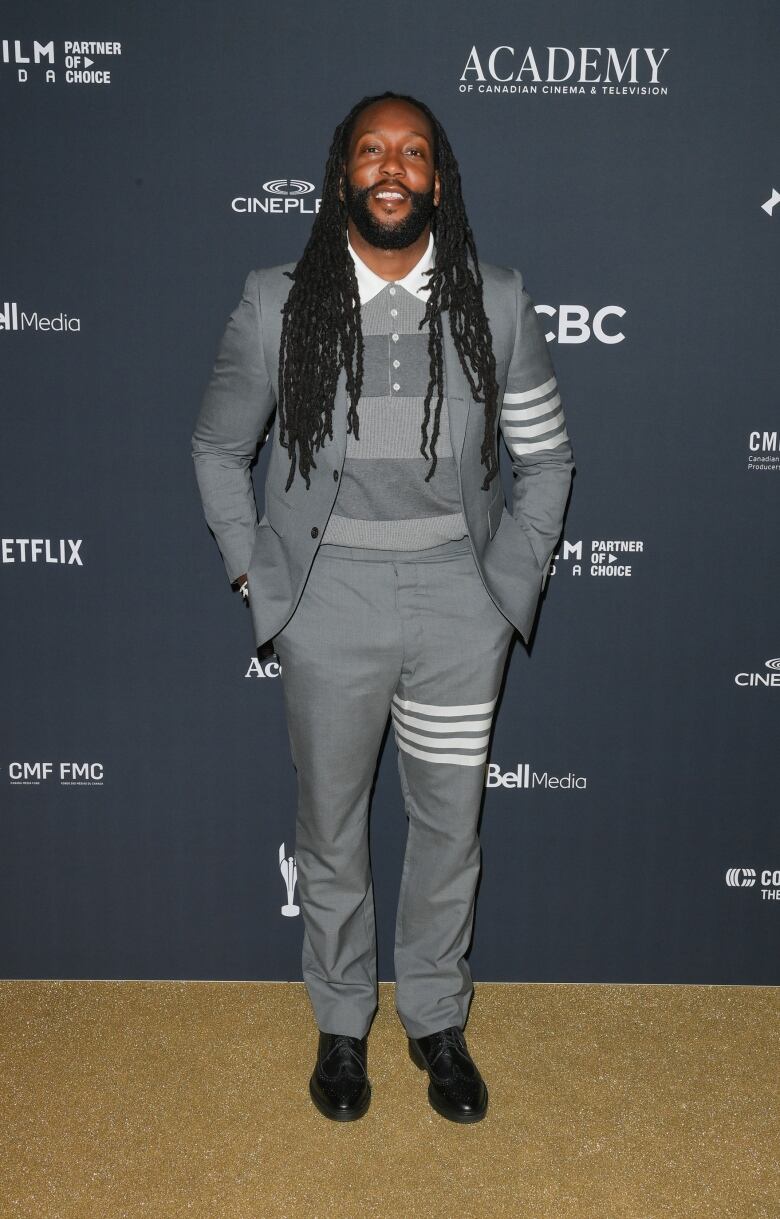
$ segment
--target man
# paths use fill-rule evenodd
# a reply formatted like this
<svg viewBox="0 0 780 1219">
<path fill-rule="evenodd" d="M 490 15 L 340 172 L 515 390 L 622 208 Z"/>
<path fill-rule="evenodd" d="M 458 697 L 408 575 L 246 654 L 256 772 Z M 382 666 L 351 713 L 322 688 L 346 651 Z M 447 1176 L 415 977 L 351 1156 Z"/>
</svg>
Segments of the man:
<svg viewBox="0 0 780 1219">
<path fill-rule="evenodd" d="M 371 1102 L 365 1041 L 377 1004 L 376 943 L 368 837 L 369 796 L 382 737 L 391 713 L 409 829 L 399 897 L 395 943 L 396 1005 L 415 1064 L 428 1071 L 430 1105 L 449 1120 L 472 1123 L 485 1115 L 489 1095 L 463 1033 L 473 987 L 467 960 L 481 856 L 477 828 L 494 706 L 515 628 L 527 641 L 560 533 L 574 462 L 546 340 L 518 270 L 479 263 L 461 194 L 458 167 L 445 132 L 427 106 L 408 96 L 389 92 L 359 101 L 335 131 L 325 174 L 321 208 L 299 262 L 249 273 L 241 300 L 228 322 L 191 442 L 202 503 L 232 585 L 248 595 L 256 643 L 279 654 L 291 751 L 298 777 L 296 860 L 304 928 L 302 972 L 320 1033 L 310 1094 L 321 1113 L 338 1121 L 360 1118 Z M 277 406 L 262 518 L 258 521 L 249 464 Z M 513 456 L 512 513 L 506 508 L 498 466 L 498 429 Z"/>
</svg>

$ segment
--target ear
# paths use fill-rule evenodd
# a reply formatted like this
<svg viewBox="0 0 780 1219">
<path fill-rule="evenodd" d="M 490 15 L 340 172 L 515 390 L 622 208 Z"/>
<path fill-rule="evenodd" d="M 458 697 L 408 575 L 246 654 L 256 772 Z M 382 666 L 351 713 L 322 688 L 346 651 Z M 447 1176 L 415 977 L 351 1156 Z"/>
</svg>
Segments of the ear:
<svg viewBox="0 0 780 1219">
<path fill-rule="evenodd" d="M 344 202 L 345 195 L 344 194 L 344 183 L 346 176 L 346 166 L 342 163 L 338 189 L 338 197 L 341 202 Z"/>
<path fill-rule="evenodd" d="M 434 194 L 433 198 L 434 206 L 438 206 L 440 200 L 441 186 L 439 173 L 437 169 L 434 174 Z"/>
</svg>

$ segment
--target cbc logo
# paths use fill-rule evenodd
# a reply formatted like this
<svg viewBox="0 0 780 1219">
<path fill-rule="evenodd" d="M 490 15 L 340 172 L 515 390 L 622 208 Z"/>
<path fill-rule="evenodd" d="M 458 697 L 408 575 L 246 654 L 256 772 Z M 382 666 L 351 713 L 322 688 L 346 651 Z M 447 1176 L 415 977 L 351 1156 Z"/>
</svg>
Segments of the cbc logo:
<svg viewBox="0 0 780 1219">
<path fill-rule="evenodd" d="M 608 319 L 625 316 L 626 310 L 619 306 L 605 306 L 598 310 L 591 316 L 587 307 L 576 305 L 562 305 L 557 308 L 545 305 L 535 305 L 537 314 L 557 318 L 557 331 L 549 330 L 544 333 L 548 343 L 556 338 L 559 344 L 584 344 L 592 337 L 605 344 L 612 345 L 624 341 L 625 335 L 620 329 L 608 330 Z"/>
</svg>

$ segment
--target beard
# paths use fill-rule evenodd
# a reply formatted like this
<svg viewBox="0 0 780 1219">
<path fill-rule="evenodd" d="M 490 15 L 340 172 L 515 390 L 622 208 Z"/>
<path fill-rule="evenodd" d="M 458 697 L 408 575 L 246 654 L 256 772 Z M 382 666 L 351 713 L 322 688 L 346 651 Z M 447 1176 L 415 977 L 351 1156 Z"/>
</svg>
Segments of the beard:
<svg viewBox="0 0 780 1219">
<path fill-rule="evenodd" d="M 361 236 L 371 245 L 381 249 L 401 249 L 410 245 L 420 237 L 431 220 L 435 222 L 434 187 L 428 192 L 408 192 L 410 207 L 404 219 L 399 220 L 379 221 L 370 210 L 368 198 L 372 188 L 356 189 L 345 179 L 345 200 L 348 214 Z"/>
</svg>

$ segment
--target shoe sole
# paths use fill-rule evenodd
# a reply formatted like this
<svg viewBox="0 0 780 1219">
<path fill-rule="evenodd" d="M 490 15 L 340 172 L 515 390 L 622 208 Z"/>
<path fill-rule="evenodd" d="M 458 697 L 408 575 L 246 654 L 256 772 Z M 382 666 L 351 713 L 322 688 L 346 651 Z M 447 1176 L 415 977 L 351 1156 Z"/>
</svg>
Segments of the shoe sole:
<svg viewBox="0 0 780 1219">
<path fill-rule="evenodd" d="M 341 1121 L 351 1121 L 360 1119 L 368 1110 L 371 1100 L 371 1090 L 369 1084 L 369 1091 L 364 1101 L 358 1106 L 347 1109 L 332 1107 L 328 1106 L 315 1090 L 312 1077 L 309 1082 L 310 1097 L 320 1113 L 332 1120 Z"/>
<path fill-rule="evenodd" d="M 488 1103 L 487 1090 L 486 1095 L 485 1106 L 481 1109 L 468 1113 L 453 1111 L 445 1108 L 439 1100 L 431 1080 L 428 1089 L 428 1099 L 431 1106 L 437 1113 L 448 1120 L 463 1124 L 470 1124 L 481 1120 L 486 1116 Z M 410 1039 L 408 1043 L 410 1059 L 420 1069 L 428 1072 L 427 1063 L 419 1050 Z"/>
</svg>

